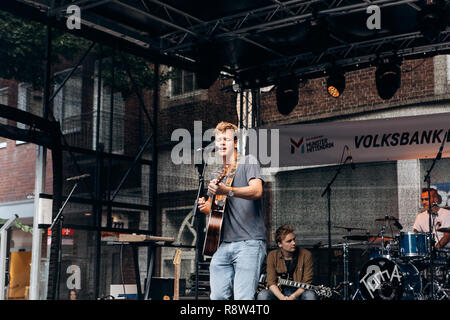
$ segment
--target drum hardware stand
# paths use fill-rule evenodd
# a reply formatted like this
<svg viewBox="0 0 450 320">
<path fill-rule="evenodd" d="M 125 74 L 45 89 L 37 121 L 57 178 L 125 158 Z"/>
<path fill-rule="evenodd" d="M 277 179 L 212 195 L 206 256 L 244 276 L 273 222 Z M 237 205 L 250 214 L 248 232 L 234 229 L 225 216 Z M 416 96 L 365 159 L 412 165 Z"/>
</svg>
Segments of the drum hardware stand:
<svg viewBox="0 0 450 320">
<path fill-rule="evenodd" d="M 382 246 L 381 255 L 384 256 L 384 233 L 386 226 L 383 226 L 380 231 L 374 238 L 373 240 L 369 242 L 367 248 L 361 255 L 362 257 L 369 249 L 370 245 L 374 243 L 375 242 L 377 238 L 381 236 L 382 240 Z"/>
<path fill-rule="evenodd" d="M 343 255 L 344 271 L 343 269 L 344 277 L 344 281 L 338 285 L 338 288 L 341 284 L 343 285 L 344 295 L 343 300 L 349 300 L 349 288 L 351 284 L 349 280 L 349 253 L 348 249 L 349 245 L 345 239 L 345 242 L 341 244 L 334 245 L 334 247 L 338 246 L 342 246 L 343 248 Z M 351 243 L 351 245 L 365 244 L 365 242 L 361 242 L 359 243 Z M 352 297 L 352 300 L 354 300 L 354 297 Z M 356 292 L 354 296 L 356 296 Z"/>
<path fill-rule="evenodd" d="M 343 284 L 344 292 L 344 300 L 348 300 L 349 286 L 349 266 L 348 249 L 348 245 L 346 241 L 345 241 L 343 245 L 343 250 L 344 274 L 344 280 Z"/>
<path fill-rule="evenodd" d="M 438 152 L 425 176 L 424 180 L 427 184 L 428 196 L 428 204 L 429 224 L 429 228 L 428 235 L 429 233 L 430 265 L 430 280 L 431 284 L 435 283 L 434 282 L 434 268 L 433 264 L 434 244 L 433 235 L 432 212 L 431 195 L 430 188 L 431 186 L 430 175 L 437 161 L 441 159 L 444 146 L 446 140 L 448 135 L 448 130 L 444 136 L 442 143 Z M 435 285 L 431 285 L 431 291 L 430 298 L 434 301 L 435 295 L 434 286 Z"/>
</svg>

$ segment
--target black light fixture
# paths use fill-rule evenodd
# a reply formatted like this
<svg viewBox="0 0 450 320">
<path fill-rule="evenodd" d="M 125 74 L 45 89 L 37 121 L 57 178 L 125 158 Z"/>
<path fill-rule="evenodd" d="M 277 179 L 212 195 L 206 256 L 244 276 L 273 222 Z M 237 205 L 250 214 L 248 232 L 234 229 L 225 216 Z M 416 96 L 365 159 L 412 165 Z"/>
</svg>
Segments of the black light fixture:
<svg viewBox="0 0 450 320">
<path fill-rule="evenodd" d="M 377 69 L 375 73 L 376 87 L 379 95 L 382 99 L 387 100 L 392 98 L 396 92 L 400 88 L 401 82 L 401 73 L 400 62 L 396 59 L 392 59 L 387 61 L 380 64 Z"/>
<path fill-rule="evenodd" d="M 277 106 L 279 112 L 283 115 L 287 115 L 292 112 L 298 103 L 299 95 L 298 89 L 299 87 L 299 81 L 295 75 L 291 75 L 283 78 L 277 84 L 276 94 Z"/>
<path fill-rule="evenodd" d="M 440 0 L 425 0 L 425 4 L 421 10 L 417 14 L 417 20 L 418 26 L 421 32 L 426 39 L 431 42 L 435 42 L 439 37 L 440 33 L 446 28 L 447 24 L 447 12 L 445 6 L 445 2 Z"/>
<path fill-rule="evenodd" d="M 343 93 L 345 89 L 345 76 L 343 72 L 337 71 L 332 71 L 327 79 L 327 91 L 331 96 L 335 98 L 339 98 Z"/>
<path fill-rule="evenodd" d="M 218 78 L 222 67 L 221 58 L 219 53 L 218 46 L 211 42 L 206 41 L 197 44 L 195 54 L 196 52 L 197 66 L 196 75 L 195 79 L 198 87 L 202 89 L 207 89 L 211 87 L 215 82 Z"/>
</svg>

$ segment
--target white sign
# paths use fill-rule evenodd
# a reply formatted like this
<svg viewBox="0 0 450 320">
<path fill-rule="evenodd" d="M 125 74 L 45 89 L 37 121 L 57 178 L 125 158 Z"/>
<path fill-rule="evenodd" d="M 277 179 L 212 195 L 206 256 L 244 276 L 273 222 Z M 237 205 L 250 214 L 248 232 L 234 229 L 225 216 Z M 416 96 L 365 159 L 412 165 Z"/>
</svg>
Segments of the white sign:
<svg viewBox="0 0 450 320">
<path fill-rule="evenodd" d="M 412 159 L 435 158 L 446 136 L 442 157 L 450 157 L 450 112 L 440 114 L 416 116 L 376 120 L 333 122 L 311 124 L 289 125 L 263 129 L 279 130 L 279 166 L 302 166 L 332 164 L 339 164 L 351 154 L 354 163 L 365 162 L 390 161 Z"/>
</svg>

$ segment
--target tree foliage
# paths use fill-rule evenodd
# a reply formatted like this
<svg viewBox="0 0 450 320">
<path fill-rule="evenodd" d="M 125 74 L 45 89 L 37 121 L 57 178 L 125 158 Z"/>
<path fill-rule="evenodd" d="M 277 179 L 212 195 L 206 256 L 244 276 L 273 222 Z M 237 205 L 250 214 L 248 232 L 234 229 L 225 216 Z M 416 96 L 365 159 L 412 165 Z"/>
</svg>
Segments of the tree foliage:
<svg viewBox="0 0 450 320">
<path fill-rule="evenodd" d="M 46 38 L 46 26 L 32 21 L 27 21 L 5 12 L 0 11 L 0 78 L 9 79 L 33 84 L 35 88 L 42 87 L 44 78 Z M 114 85 L 115 91 L 120 91 L 127 97 L 133 90 L 133 85 L 126 69 L 129 68 L 136 86 L 141 89 L 152 88 L 154 81 L 153 64 L 143 58 L 114 50 L 105 46 L 101 47 L 97 44 L 91 52 L 98 57 L 103 56 L 102 67 L 102 79 L 106 85 L 111 85 L 113 81 L 112 62 L 111 56 L 114 55 Z M 89 40 L 66 33 L 61 30 L 52 29 L 52 47 L 51 64 L 57 64 L 63 60 L 74 61 L 81 57 L 91 44 Z M 170 77 L 169 73 L 160 74 L 160 83 L 165 81 Z"/>
</svg>

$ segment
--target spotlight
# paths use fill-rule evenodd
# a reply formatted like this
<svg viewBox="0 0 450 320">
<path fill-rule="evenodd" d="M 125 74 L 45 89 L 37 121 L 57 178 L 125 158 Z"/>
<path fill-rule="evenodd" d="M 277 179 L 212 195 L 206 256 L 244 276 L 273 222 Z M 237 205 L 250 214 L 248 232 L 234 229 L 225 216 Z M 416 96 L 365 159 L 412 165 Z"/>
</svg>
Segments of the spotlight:
<svg viewBox="0 0 450 320">
<path fill-rule="evenodd" d="M 376 87 L 379 95 L 382 99 L 386 100 L 392 98 L 393 96 L 400 87 L 401 83 L 401 71 L 399 63 L 392 61 L 390 62 L 379 65 L 375 73 Z"/>
<path fill-rule="evenodd" d="M 345 77 L 343 73 L 339 73 L 335 72 L 337 73 L 332 73 L 327 79 L 327 91 L 332 97 L 336 98 L 340 97 L 345 89 Z"/>
<path fill-rule="evenodd" d="M 298 94 L 299 81 L 295 75 L 286 77 L 280 80 L 277 86 L 276 92 L 276 96 L 278 111 L 283 115 L 288 115 L 296 106 L 298 102 L 299 95 Z"/>
<path fill-rule="evenodd" d="M 436 0 L 427 0 L 426 4 L 422 10 L 417 13 L 417 22 L 421 32 L 427 40 L 431 42 L 435 42 L 438 38 L 441 32 L 446 29 L 447 23 L 447 17 L 445 7 L 442 1 Z"/>
<path fill-rule="evenodd" d="M 207 89 L 211 87 L 215 82 L 218 79 L 222 66 L 221 60 L 217 46 L 210 42 L 206 42 L 204 43 L 199 43 L 196 47 L 197 63 L 196 80 L 197 86 L 203 89 Z"/>
</svg>

